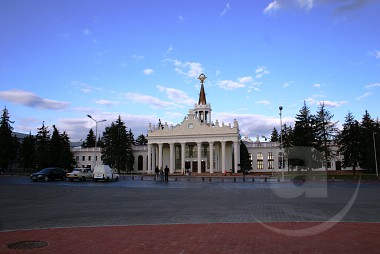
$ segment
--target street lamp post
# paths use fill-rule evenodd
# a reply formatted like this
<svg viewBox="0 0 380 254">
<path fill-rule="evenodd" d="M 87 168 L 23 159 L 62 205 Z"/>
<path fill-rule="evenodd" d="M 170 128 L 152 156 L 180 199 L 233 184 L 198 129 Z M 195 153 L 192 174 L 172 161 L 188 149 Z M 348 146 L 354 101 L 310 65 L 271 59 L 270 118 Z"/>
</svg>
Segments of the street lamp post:
<svg viewBox="0 0 380 254">
<path fill-rule="evenodd" d="M 280 144 L 281 149 L 280 149 L 282 157 L 281 158 L 282 163 L 281 161 L 282 166 L 281 164 L 282 178 L 282 182 L 284 182 L 284 159 L 283 142 L 283 132 L 282 128 L 283 130 L 282 121 L 282 111 L 283 107 L 281 106 L 279 106 L 280 123 L 280 128 L 281 126 L 280 132 L 281 130 L 280 135 L 280 140 L 281 146 Z"/>
<path fill-rule="evenodd" d="M 104 119 L 99 121 L 95 120 L 92 116 L 88 114 L 87 117 L 88 117 L 93 120 L 96 124 L 95 140 L 94 155 L 94 168 L 95 168 L 97 160 L 96 161 L 96 156 L 97 140 L 97 129 L 98 123 L 107 121 Z"/>
</svg>

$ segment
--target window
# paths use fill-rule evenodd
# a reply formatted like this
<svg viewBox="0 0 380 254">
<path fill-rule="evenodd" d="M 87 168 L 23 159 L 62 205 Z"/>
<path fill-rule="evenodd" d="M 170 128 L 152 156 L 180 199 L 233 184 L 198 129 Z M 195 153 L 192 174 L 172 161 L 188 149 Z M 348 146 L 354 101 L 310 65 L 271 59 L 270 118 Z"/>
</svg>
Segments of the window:
<svg viewBox="0 0 380 254">
<path fill-rule="evenodd" d="M 88 156 L 88 161 L 91 161 L 91 156 Z"/>
<path fill-rule="evenodd" d="M 85 156 L 82 156 L 82 161 L 85 161 Z"/>
<path fill-rule="evenodd" d="M 263 155 L 260 151 L 257 155 L 257 169 L 264 169 L 263 160 Z"/>
<path fill-rule="evenodd" d="M 76 156 L 76 160 L 78 163 L 79 159 L 79 156 Z"/>
<path fill-rule="evenodd" d="M 274 153 L 270 152 L 268 154 L 268 169 L 274 169 L 274 163 L 273 154 Z"/>
</svg>

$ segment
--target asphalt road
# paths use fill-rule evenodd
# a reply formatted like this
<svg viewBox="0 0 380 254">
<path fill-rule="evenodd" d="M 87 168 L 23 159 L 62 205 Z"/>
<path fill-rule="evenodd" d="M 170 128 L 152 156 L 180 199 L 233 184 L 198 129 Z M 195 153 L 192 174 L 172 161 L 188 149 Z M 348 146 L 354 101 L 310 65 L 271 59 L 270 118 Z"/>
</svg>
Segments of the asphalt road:
<svg viewBox="0 0 380 254">
<path fill-rule="evenodd" d="M 201 181 L 188 181 L 184 179 L 167 183 L 156 182 L 151 179 L 139 180 L 121 180 L 117 182 L 71 182 L 67 181 L 31 182 L 28 177 L 10 176 L 0 176 L 0 231 L 6 231 L 42 228 L 133 225 L 226 223 L 265 222 L 286 222 L 290 221 L 309 222 L 341 221 L 348 222 L 380 222 L 380 184 L 356 183 L 344 183 L 309 182 L 305 184 L 299 183 L 277 183 Z"/>
</svg>

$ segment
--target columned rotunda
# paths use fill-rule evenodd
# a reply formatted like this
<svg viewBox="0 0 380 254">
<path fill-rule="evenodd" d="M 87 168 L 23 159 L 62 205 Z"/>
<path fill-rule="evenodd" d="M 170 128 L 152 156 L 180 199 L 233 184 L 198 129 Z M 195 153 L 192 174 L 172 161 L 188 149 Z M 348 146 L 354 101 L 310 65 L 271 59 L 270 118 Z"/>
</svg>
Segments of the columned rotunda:
<svg viewBox="0 0 380 254">
<path fill-rule="evenodd" d="M 148 162 L 147 173 L 154 173 L 154 167 L 164 168 L 167 164 L 171 173 L 190 171 L 188 172 L 205 173 L 203 172 L 211 173 L 231 171 L 237 172 L 240 161 L 239 127 L 238 122 L 234 120 L 233 125 L 221 123 L 217 120 L 213 122 L 211 116 L 211 104 L 207 103 L 204 83 L 207 77 L 202 73 L 198 78 L 201 84 L 198 103 L 189 112 L 180 124 L 168 126 L 168 123 L 155 125 L 149 124 L 147 140 L 148 138 L 147 157 Z"/>
</svg>

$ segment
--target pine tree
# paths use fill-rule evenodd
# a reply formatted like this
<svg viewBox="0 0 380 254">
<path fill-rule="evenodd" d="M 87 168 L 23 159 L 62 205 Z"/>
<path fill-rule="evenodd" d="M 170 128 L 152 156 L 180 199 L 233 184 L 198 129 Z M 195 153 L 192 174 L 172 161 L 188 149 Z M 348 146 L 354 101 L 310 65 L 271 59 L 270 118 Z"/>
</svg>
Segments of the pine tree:
<svg viewBox="0 0 380 254">
<path fill-rule="evenodd" d="M 50 137 L 48 127 L 44 125 L 44 121 L 41 128 L 37 128 L 38 130 L 36 137 L 36 165 L 37 169 L 42 169 L 48 166 L 49 166 L 50 161 L 49 152 L 49 145 Z"/>
<path fill-rule="evenodd" d="M 131 162 L 134 163 L 134 159 L 132 147 L 133 139 L 133 135 L 131 131 L 127 132 L 127 129 L 124 123 L 119 116 L 116 122 L 112 122 L 111 126 L 107 127 L 106 128 L 103 134 L 102 143 L 102 159 L 104 163 L 108 165 L 112 168 L 116 168 L 120 174 L 120 171 L 133 170 L 133 163 L 131 167 Z"/>
<path fill-rule="evenodd" d="M 273 142 L 279 142 L 280 140 L 279 136 L 280 136 L 276 128 L 274 126 L 273 132 L 272 130 L 270 141 Z"/>
<path fill-rule="evenodd" d="M 373 134 L 374 130 L 376 133 L 375 122 L 371 117 L 368 111 L 366 110 L 364 115 L 363 116 L 360 124 L 361 128 L 361 132 L 360 139 L 361 140 L 360 145 L 361 156 L 360 159 L 360 167 L 364 169 L 369 169 L 374 170 L 375 168 L 374 152 L 373 143 Z"/>
<path fill-rule="evenodd" d="M 337 122 L 332 122 L 333 115 L 325 108 L 325 104 L 322 102 L 315 116 L 314 120 L 315 128 L 314 128 L 316 140 L 316 147 L 323 153 L 324 157 L 324 162 L 326 174 L 328 170 L 328 163 L 331 157 L 330 144 L 334 140 L 336 132 L 336 126 Z"/>
<path fill-rule="evenodd" d="M 11 123 L 15 123 L 11 121 L 10 122 L 9 115 L 7 108 L 5 107 L 3 111 L 3 113 L 0 120 L 0 168 L 3 170 L 11 169 L 11 167 L 15 160 L 17 156 L 16 155 L 16 144 L 14 139 L 12 136 L 13 126 L 12 128 Z"/>
<path fill-rule="evenodd" d="M 24 138 L 21 145 L 20 152 L 20 165 L 24 170 L 25 171 L 29 171 L 29 169 L 34 168 L 35 164 L 36 143 L 36 140 L 34 136 L 29 133 L 29 135 Z"/>
<path fill-rule="evenodd" d="M 62 168 L 67 170 L 72 168 L 75 164 L 75 161 L 73 157 L 73 154 L 70 149 L 70 141 L 68 136 L 65 131 L 62 135 L 59 131 L 54 124 L 53 125 L 53 133 L 49 143 L 50 166 L 53 166 Z"/>
<path fill-rule="evenodd" d="M 240 141 L 240 166 L 241 170 L 243 170 L 248 171 L 252 169 L 251 162 L 249 155 L 248 149 L 243 141 Z"/>
<path fill-rule="evenodd" d="M 135 142 L 136 145 L 140 146 L 147 145 L 148 140 L 146 138 L 143 134 L 140 134 L 137 138 Z"/>
<path fill-rule="evenodd" d="M 315 143 L 314 131 L 313 130 L 312 121 L 313 117 L 310 113 L 310 109 L 306 106 L 306 102 L 304 100 L 304 104 L 303 106 L 299 112 L 300 113 L 296 115 L 295 120 L 293 144 L 295 146 L 309 147 L 313 147 Z"/>
<path fill-rule="evenodd" d="M 57 126 L 53 125 L 53 132 L 51 138 L 49 142 L 49 166 L 57 167 L 61 167 L 62 158 L 61 157 L 61 139 L 59 131 L 56 127 Z"/>
<path fill-rule="evenodd" d="M 70 139 L 66 132 L 64 131 L 61 135 L 60 137 L 61 141 L 61 156 L 62 160 L 61 163 L 61 167 L 65 169 L 72 169 L 76 164 L 76 160 L 75 162 L 74 156 L 71 150 L 70 143 Z"/>
<path fill-rule="evenodd" d="M 359 164 L 361 155 L 360 144 L 360 137 L 361 131 L 360 127 L 359 122 L 355 120 L 351 112 L 349 112 L 345 118 L 345 122 L 343 125 L 343 130 L 339 134 L 337 138 L 337 143 L 339 146 L 339 151 L 343 156 L 343 160 L 342 167 L 352 167 L 353 173 L 355 176 L 356 168 Z"/>
<path fill-rule="evenodd" d="M 87 136 L 85 141 L 83 142 L 82 147 L 85 148 L 90 148 L 95 147 L 96 138 L 94 133 L 92 129 L 91 128 Z"/>
</svg>

